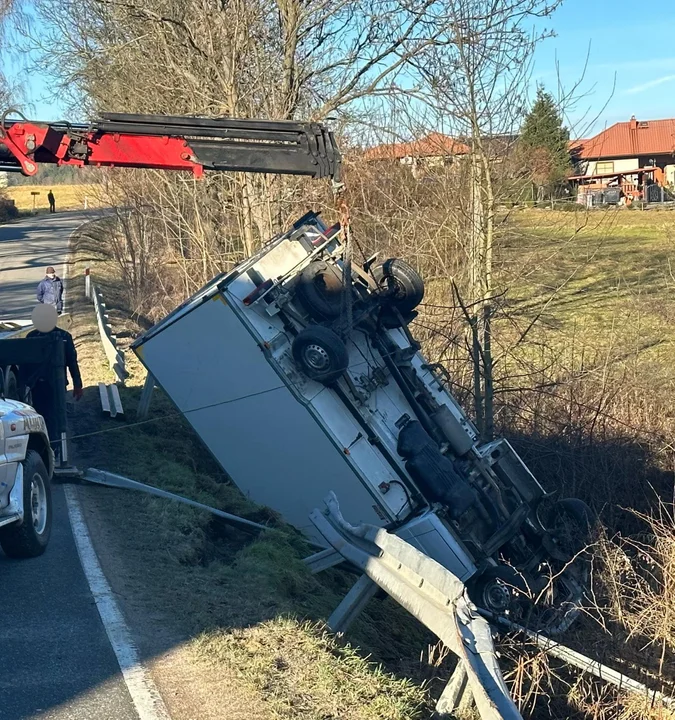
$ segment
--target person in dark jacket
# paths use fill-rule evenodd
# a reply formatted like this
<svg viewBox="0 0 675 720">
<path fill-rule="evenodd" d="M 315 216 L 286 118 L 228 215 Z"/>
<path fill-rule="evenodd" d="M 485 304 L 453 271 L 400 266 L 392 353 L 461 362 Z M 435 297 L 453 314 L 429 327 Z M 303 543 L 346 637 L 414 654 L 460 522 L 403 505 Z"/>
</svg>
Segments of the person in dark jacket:
<svg viewBox="0 0 675 720">
<path fill-rule="evenodd" d="M 63 282 L 56 274 L 54 268 L 50 266 L 47 268 L 45 278 L 38 283 L 37 294 L 37 299 L 39 303 L 51 305 L 55 307 L 58 314 L 61 314 L 63 309 Z"/>
<path fill-rule="evenodd" d="M 50 190 L 47 196 L 47 197 L 49 204 L 49 209 L 50 213 L 55 213 L 55 197 L 51 189 Z"/>
<path fill-rule="evenodd" d="M 77 353 L 72 336 L 68 331 L 56 327 L 57 314 L 53 307 L 38 307 L 34 310 L 32 319 L 35 329 L 27 334 L 26 338 L 47 337 L 52 337 L 64 343 L 64 350 L 65 364 L 73 385 L 73 396 L 75 400 L 79 401 L 83 395 L 83 385 L 77 358 Z M 35 410 L 44 417 L 51 442 L 57 455 L 60 451 L 60 435 L 59 422 L 54 405 L 54 392 L 48 378 L 44 373 L 44 369 L 39 367 L 22 366 L 21 371 L 27 376 L 21 378 L 31 389 L 32 398 L 31 403 Z M 66 373 L 66 385 L 63 389 L 64 394 L 69 380 Z"/>
</svg>

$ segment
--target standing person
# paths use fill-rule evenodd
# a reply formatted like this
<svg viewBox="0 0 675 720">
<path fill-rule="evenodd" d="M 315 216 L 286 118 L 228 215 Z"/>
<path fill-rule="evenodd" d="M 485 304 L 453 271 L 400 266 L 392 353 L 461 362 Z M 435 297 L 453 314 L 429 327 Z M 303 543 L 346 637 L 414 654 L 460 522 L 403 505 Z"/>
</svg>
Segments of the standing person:
<svg viewBox="0 0 675 720">
<path fill-rule="evenodd" d="M 48 194 L 47 197 L 49 204 L 49 209 L 50 213 L 55 213 L 55 197 L 51 189 L 50 189 Z"/>
<path fill-rule="evenodd" d="M 59 316 L 62 312 L 63 308 L 63 282 L 56 274 L 54 268 L 50 266 L 47 268 L 45 277 L 39 282 L 37 290 L 37 299 L 39 303 L 50 305 L 55 307 Z"/>
<path fill-rule="evenodd" d="M 58 409 L 55 405 L 55 390 L 52 378 L 43 366 L 31 366 L 21 365 L 22 383 L 31 388 L 32 406 L 44 417 L 51 443 L 56 455 L 60 459 L 61 439 L 61 432 L 65 432 L 65 428 L 61 428 L 58 413 Z M 33 310 L 32 321 L 35 328 L 27 334 L 27 338 L 49 337 L 64 344 L 64 354 L 65 368 L 69 372 L 73 387 L 73 398 L 79 402 L 83 394 L 82 382 L 75 345 L 71 333 L 57 327 L 57 314 L 55 308 L 49 305 L 39 305 Z M 64 395 L 63 400 L 65 405 L 65 394 L 68 383 L 67 373 L 64 373 L 65 384 L 61 391 Z"/>
</svg>

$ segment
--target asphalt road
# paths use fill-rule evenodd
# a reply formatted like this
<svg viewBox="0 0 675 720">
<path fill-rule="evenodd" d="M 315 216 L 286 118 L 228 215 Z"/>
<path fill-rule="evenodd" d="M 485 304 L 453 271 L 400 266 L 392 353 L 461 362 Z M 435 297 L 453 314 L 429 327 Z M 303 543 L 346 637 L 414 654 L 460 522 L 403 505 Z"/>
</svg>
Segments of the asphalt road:
<svg viewBox="0 0 675 720">
<path fill-rule="evenodd" d="M 44 277 L 46 268 L 51 265 L 55 268 L 57 275 L 62 276 L 67 256 L 68 237 L 87 217 L 86 213 L 78 212 L 45 214 L 0 226 L 0 320 L 29 319 L 36 302 L 36 292 L 39 281 Z"/>
<path fill-rule="evenodd" d="M 0 720 L 139 720 L 99 615 L 79 560 L 70 525 L 63 488 L 54 484 L 54 522 L 50 544 L 45 554 L 37 559 L 17 561 L 6 558 L 0 549 Z M 82 213 L 43 216 L 0 227 L 0 317 L 12 318 L 29 317 L 35 302 L 35 288 L 47 265 L 53 265 L 59 274 L 66 255 L 69 234 L 86 218 Z"/>
</svg>

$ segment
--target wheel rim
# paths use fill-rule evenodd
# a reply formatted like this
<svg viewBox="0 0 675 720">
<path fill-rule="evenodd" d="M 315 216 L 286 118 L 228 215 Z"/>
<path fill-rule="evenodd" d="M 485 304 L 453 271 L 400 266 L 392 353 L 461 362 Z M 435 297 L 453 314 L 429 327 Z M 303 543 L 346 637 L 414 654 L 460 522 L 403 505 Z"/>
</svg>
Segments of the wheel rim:
<svg viewBox="0 0 675 720">
<path fill-rule="evenodd" d="M 39 535 L 43 534 L 47 523 L 47 499 L 44 481 L 39 473 L 35 473 L 31 479 L 30 496 L 30 509 L 32 522 L 36 533 Z"/>
<path fill-rule="evenodd" d="M 329 369 L 330 365 L 330 358 L 327 352 L 322 346 L 315 344 L 310 344 L 305 349 L 303 355 L 303 359 L 308 367 L 315 371 L 323 371 Z"/>
<path fill-rule="evenodd" d="M 487 609 L 497 612 L 503 612 L 507 610 L 511 603 L 511 593 L 508 587 L 498 580 L 493 580 L 486 585 L 483 592 L 483 600 Z"/>
</svg>

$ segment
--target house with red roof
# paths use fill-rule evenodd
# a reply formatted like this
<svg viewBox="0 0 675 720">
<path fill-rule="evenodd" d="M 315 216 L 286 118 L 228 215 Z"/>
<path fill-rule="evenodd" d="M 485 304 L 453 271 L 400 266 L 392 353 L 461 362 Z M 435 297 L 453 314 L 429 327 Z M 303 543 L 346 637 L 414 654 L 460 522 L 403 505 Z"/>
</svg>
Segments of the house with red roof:
<svg viewBox="0 0 675 720">
<path fill-rule="evenodd" d="M 414 177 L 426 167 L 451 164 L 455 159 L 470 154 L 470 148 L 464 143 L 450 136 L 437 132 L 433 132 L 420 139 L 408 142 L 392 143 L 383 144 L 367 149 L 364 154 L 364 159 L 368 162 L 398 162 L 411 167 Z"/>
<path fill-rule="evenodd" d="M 451 165 L 458 160 L 471 154 L 470 140 L 437 132 L 432 132 L 424 137 L 407 142 L 382 144 L 365 150 L 363 157 L 368 162 L 397 162 L 411 167 L 414 176 L 420 176 L 424 174 L 424 169 L 428 168 Z M 502 134 L 486 136 L 483 140 L 489 152 L 497 159 L 501 160 L 511 151 L 518 136 Z"/>
<path fill-rule="evenodd" d="M 453 157 L 469 154 L 470 149 L 467 145 L 450 136 L 437 132 L 433 132 L 423 138 L 408 142 L 384 144 L 370 148 L 363 154 L 367 161 L 386 160 L 412 161 L 414 159 L 421 159 Z"/>
<path fill-rule="evenodd" d="M 614 174 L 627 174 L 632 171 L 636 172 L 644 168 L 656 168 L 650 174 L 658 185 L 675 185 L 675 119 L 648 120 L 640 121 L 633 116 L 629 121 L 616 123 L 593 137 L 571 143 L 571 152 L 577 163 L 579 176 L 607 177 Z"/>
</svg>

